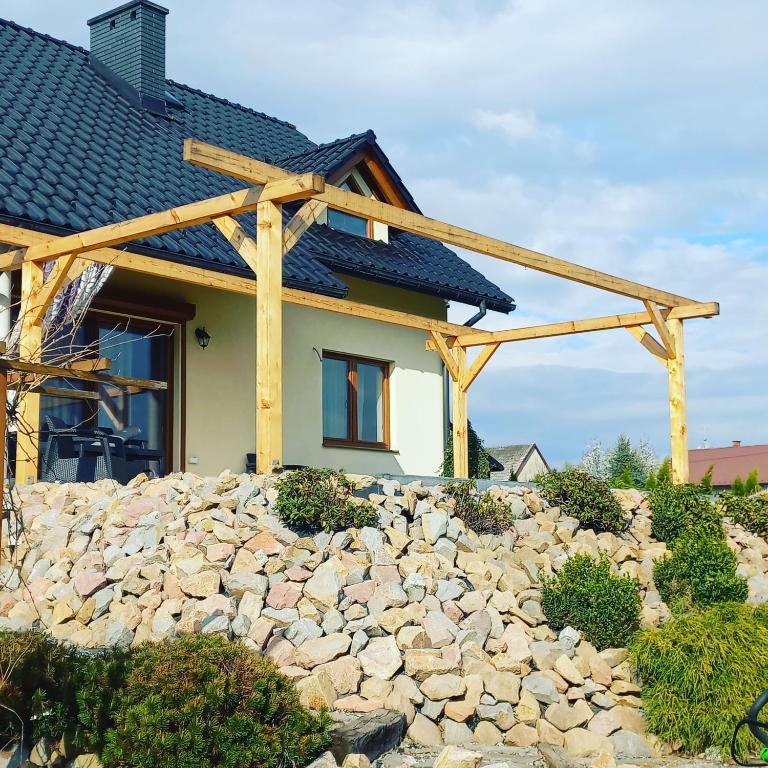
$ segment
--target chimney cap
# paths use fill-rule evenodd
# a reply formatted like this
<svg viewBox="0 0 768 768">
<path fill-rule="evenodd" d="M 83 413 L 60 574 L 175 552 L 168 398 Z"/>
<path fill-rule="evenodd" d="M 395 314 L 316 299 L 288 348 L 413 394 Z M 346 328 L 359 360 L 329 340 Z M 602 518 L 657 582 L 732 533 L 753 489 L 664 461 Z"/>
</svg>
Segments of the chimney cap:
<svg viewBox="0 0 768 768">
<path fill-rule="evenodd" d="M 741 440 L 733 440 L 732 443 L 732 447 L 736 448 L 741 447 Z"/>
<path fill-rule="evenodd" d="M 170 12 L 168 9 L 148 0 L 131 0 L 131 1 L 103 13 L 91 18 L 87 22 L 88 26 L 91 26 L 118 13 L 134 7 L 145 6 L 161 14 L 166 15 Z"/>
</svg>

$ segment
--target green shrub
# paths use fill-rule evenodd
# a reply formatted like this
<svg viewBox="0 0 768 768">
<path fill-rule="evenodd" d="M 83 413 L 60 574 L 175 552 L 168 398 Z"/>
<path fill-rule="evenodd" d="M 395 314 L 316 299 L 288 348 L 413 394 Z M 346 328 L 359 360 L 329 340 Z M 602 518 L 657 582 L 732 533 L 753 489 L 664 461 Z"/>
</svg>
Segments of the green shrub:
<svg viewBox="0 0 768 768">
<path fill-rule="evenodd" d="M 722 514 L 733 519 L 735 523 L 740 524 L 749 531 L 764 538 L 768 537 L 768 494 L 758 494 L 750 496 L 740 496 L 729 493 L 722 493 L 719 500 Z"/>
<path fill-rule="evenodd" d="M 0 632 L 0 742 L 20 740 L 23 732 L 24 741 L 29 744 L 45 736 L 55 739 L 74 728 L 77 719 L 76 684 L 81 657 L 72 649 L 40 632 Z"/>
<path fill-rule="evenodd" d="M 113 712 L 115 725 L 107 734 L 106 745 L 101 755 L 105 768 L 201 768 L 269 768 L 286 765 L 306 766 L 327 744 L 328 717 L 323 713 L 314 716 L 301 705 L 295 688 L 273 663 L 241 644 L 210 636 L 191 636 L 186 638 L 139 646 L 132 651 L 129 669 L 124 686 L 115 699 Z"/>
<path fill-rule="evenodd" d="M 657 561 L 654 566 L 653 577 L 660 595 L 675 613 L 683 613 L 695 607 L 708 607 L 716 603 L 733 602 L 745 602 L 747 595 L 747 582 L 736 575 L 737 559 L 723 538 L 701 536 L 695 532 L 682 535 L 674 543 L 671 555 Z"/>
<path fill-rule="evenodd" d="M 637 580 L 611 573 L 611 563 L 604 554 L 598 561 L 586 554 L 577 554 L 567 562 L 559 573 L 543 582 L 542 608 L 551 628 L 558 631 L 569 625 L 583 632 L 585 638 L 600 650 L 610 647 L 624 647 L 633 633 L 638 628 L 641 604 Z"/>
<path fill-rule="evenodd" d="M 469 477 L 473 479 L 490 479 L 490 465 L 488 455 L 482 440 L 469 422 L 468 427 L 468 459 Z M 453 448 L 453 436 L 451 431 L 445 445 L 443 463 L 440 469 L 440 474 L 444 477 L 454 477 Z"/>
<path fill-rule="evenodd" d="M 669 482 L 664 481 L 657 484 L 649 496 L 649 503 L 652 514 L 652 535 L 658 540 L 671 544 L 679 536 L 688 530 L 695 530 L 700 536 L 717 537 L 724 537 L 720 515 L 710 498 L 698 485 L 674 485 Z"/>
<path fill-rule="evenodd" d="M 688 753 L 697 754 L 713 745 L 728 755 L 733 731 L 738 720 L 745 716 L 754 699 L 768 686 L 768 612 L 765 607 L 726 604 L 714 607 L 702 613 L 693 613 L 674 619 L 661 628 L 637 633 L 630 645 L 631 656 L 643 683 L 642 694 L 643 706 L 650 731 L 666 741 L 680 740 Z M 744 758 L 757 743 L 744 728 L 737 742 L 735 756 Z"/>
<path fill-rule="evenodd" d="M 276 482 L 278 493 L 275 508 L 281 519 L 287 524 L 303 531 L 331 531 L 353 527 L 374 526 L 378 524 L 378 516 L 373 507 L 365 501 L 351 496 L 355 486 L 343 475 L 330 469 L 304 468 L 288 473 Z"/>
<path fill-rule="evenodd" d="M 594 477 L 576 468 L 568 468 L 562 471 L 554 470 L 540 479 L 542 491 L 549 502 L 559 506 L 563 514 L 577 518 L 583 526 L 600 531 L 618 532 L 627 528 L 628 521 L 607 483 Z"/>
<path fill-rule="evenodd" d="M 515 517 L 509 504 L 494 499 L 489 492 L 478 493 L 475 480 L 469 480 L 458 483 L 450 483 L 446 485 L 446 491 L 455 503 L 454 513 L 471 529 L 479 534 L 499 534 L 512 528 Z"/>
</svg>

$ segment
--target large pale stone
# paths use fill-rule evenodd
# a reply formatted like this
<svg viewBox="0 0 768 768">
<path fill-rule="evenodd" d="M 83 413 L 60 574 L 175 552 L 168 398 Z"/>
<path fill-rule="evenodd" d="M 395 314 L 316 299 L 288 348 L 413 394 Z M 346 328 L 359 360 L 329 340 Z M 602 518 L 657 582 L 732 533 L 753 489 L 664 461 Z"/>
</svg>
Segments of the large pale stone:
<svg viewBox="0 0 768 768">
<path fill-rule="evenodd" d="M 546 719 L 561 731 L 566 731 L 584 724 L 588 722 L 592 717 L 593 713 L 589 705 L 583 700 L 577 700 L 571 708 L 564 699 L 557 703 L 553 704 L 546 708 L 545 715 Z"/>
<path fill-rule="evenodd" d="M 351 638 L 343 633 L 335 633 L 330 635 L 306 640 L 295 650 L 294 664 L 308 669 L 332 661 L 347 652 L 351 643 Z"/>
<path fill-rule="evenodd" d="M 420 689 L 422 693 L 430 699 L 435 700 L 442 700 L 462 695 L 466 690 L 466 684 L 463 677 L 453 674 L 446 674 L 442 675 L 433 675 L 429 677 L 421 684 Z"/>
<path fill-rule="evenodd" d="M 330 662 L 321 665 L 316 668 L 316 672 L 326 672 L 331 681 L 337 694 L 338 695 L 352 694 L 357 692 L 362 676 L 361 666 L 359 660 L 351 656 L 343 656 Z"/>
<path fill-rule="evenodd" d="M 336 562 L 327 561 L 316 568 L 311 578 L 304 584 L 304 594 L 308 597 L 327 607 L 333 607 L 337 605 L 340 591 L 344 585 L 344 579 L 338 570 Z"/>
<path fill-rule="evenodd" d="M 425 538 L 429 544 L 434 544 L 440 537 L 444 536 L 447 531 L 449 518 L 447 513 L 443 511 L 427 512 L 421 516 L 422 530 Z"/>
<path fill-rule="evenodd" d="M 403 658 L 393 636 L 372 638 L 364 649 L 359 652 L 357 657 L 365 674 L 369 676 L 387 680 L 391 679 L 403 665 Z"/>
<path fill-rule="evenodd" d="M 523 723 L 519 723 L 514 726 L 505 734 L 504 743 L 511 746 L 526 747 L 537 745 L 539 737 L 536 728 Z"/>
<path fill-rule="evenodd" d="M 193 597 L 198 597 L 203 598 L 218 593 L 220 587 L 221 579 L 218 572 L 206 570 L 181 579 L 179 585 L 181 589 L 184 593 Z"/>
<path fill-rule="evenodd" d="M 337 694 L 330 677 L 325 671 L 318 671 L 307 677 L 301 679 L 296 682 L 296 688 L 298 692 L 301 703 L 305 706 L 312 709 L 320 709 L 326 707 L 332 707 L 337 698 Z"/>
<path fill-rule="evenodd" d="M 433 768 L 478 768 L 482 759 L 482 754 L 479 752 L 472 751 L 453 745 L 449 745 L 444 748 L 433 764 Z"/>
<path fill-rule="evenodd" d="M 519 695 L 521 682 L 520 677 L 511 672 L 496 672 L 489 675 L 484 678 L 485 688 L 486 692 L 493 696 L 497 701 L 515 704 L 519 701 Z"/>
<path fill-rule="evenodd" d="M 613 754 L 614 750 L 613 746 L 610 740 L 606 737 L 583 728 L 575 728 L 565 733 L 564 741 L 564 747 L 567 753 L 572 757 L 580 758 L 592 756 L 602 752 Z"/>
<path fill-rule="evenodd" d="M 418 744 L 426 746 L 443 746 L 443 741 L 441 729 L 432 721 L 420 713 L 417 713 L 407 732 L 406 737 Z"/>
<path fill-rule="evenodd" d="M 554 669 L 569 683 L 579 686 L 584 684 L 584 678 L 580 673 L 571 659 L 567 655 L 563 654 L 558 657 L 554 665 Z"/>
</svg>

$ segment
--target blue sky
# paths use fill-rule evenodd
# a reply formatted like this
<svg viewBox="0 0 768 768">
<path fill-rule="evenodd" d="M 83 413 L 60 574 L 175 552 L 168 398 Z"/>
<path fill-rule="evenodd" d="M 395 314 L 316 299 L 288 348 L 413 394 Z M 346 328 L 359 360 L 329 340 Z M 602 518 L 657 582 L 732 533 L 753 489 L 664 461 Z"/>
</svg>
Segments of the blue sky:
<svg viewBox="0 0 768 768">
<path fill-rule="evenodd" d="M 372 127 L 425 213 L 504 239 L 701 300 L 720 300 L 720 318 L 686 322 L 690 443 L 768 442 L 768 103 L 766 97 L 768 4 L 760 0 L 722 1 L 572 0 L 327 2 L 266 3 L 241 0 L 168 1 L 168 76 L 293 122 L 312 139 L 322 142 Z M 667 453 L 666 373 L 624 330 L 567 339 L 505 345 L 470 391 L 470 417 L 489 444 L 536 441 L 553 464 L 577 458 L 593 438 L 611 442 L 620 431 L 649 440 L 660 455 Z M 488 315 L 485 327 L 498 328 L 594 316 L 635 309 L 638 303 L 482 257 L 467 256 L 518 300 L 518 310 L 509 317 Z M 88 47 L 87 18 L 111 7 L 109 2 L 4 0 L 1 15 Z M 451 317 L 462 320 L 472 313 L 467 307 L 453 307 Z"/>
</svg>

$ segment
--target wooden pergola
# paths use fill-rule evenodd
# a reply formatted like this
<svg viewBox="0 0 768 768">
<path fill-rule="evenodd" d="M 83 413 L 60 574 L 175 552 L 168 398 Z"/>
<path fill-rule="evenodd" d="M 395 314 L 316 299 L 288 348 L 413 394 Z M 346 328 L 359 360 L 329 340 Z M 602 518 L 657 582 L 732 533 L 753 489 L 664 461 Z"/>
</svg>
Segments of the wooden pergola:
<svg viewBox="0 0 768 768">
<path fill-rule="evenodd" d="M 184 142 L 185 161 L 245 181 L 249 186 L 234 192 L 62 237 L 0 224 L 0 241 L 18 247 L 0 256 L 0 270 L 21 269 L 22 328 L 19 359 L 41 364 L 42 324 L 46 311 L 57 292 L 92 262 L 256 297 L 256 463 L 258 472 L 268 472 L 282 461 L 282 302 L 423 330 L 427 335 L 427 347 L 439 354 L 452 380 L 454 463 L 455 477 L 468 476 L 468 389 L 501 344 L 625 327 L 668 370 L 672 476 L 674 483 L 688 482 L 688 463 L 683 320 L 718 315 L 718 303 L 704 303 L 533 251 L 329 185 L 317 174 L 295 175 L 267 163 L 189 138 Z M 352 214 L 402 230 L 545 273 L 641 301 L 643 308 L 638 312 L 498 331 L 487 331 L 282 286 L 282 258 L 327 207 Z M 257 281 L 114 249 L 124 243 L 212 221 L 257 276 Z M 40 417 L 39 395 L 29 395 L 21 405 L 25 422 L 33 427 L 24 437 L 16 467 L 17 483 L 36 476 L 37 437 Z M 234 216 L 257 211 L 257 236 L 254 240 L 241 228 Z M 283 228 L 282 205 L 295 200 L 307 201 Z M 467 348 L 481 348 L 473 363 L 467 364 Z M 43 263 L 54 260 L 56 264 L 44 281 Z"/>
</svg>

